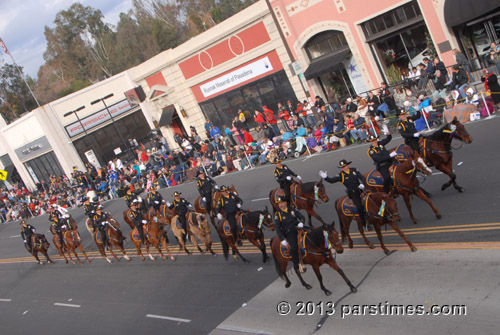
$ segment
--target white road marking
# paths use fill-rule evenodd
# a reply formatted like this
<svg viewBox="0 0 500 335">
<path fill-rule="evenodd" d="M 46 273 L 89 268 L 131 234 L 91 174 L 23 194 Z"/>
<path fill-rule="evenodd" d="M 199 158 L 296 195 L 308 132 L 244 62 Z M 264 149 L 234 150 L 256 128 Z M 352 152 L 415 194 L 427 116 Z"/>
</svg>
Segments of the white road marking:
<svg viewBox="0 0 500 335">
<path fill-rule="evenodd" d="M 0 301 L 6 302 L 10 302 L 13 300 L 11 299 L 0 299 Z"/>
<path fill-rule="evenodd" d="M 28 313 L 29 311 L 30 310 L 26 310 L 22 315 L 24 315 Z"/>
<path fill-rule="evenodd" d="M 221 324 L 216 327 L 216 329 L 232 331 L 233 332 L 245 333 L 250 334 L 269 335 L 274 335 L 274 333 L 261 330 L 255 329 L 244 328 L 227 325 Z"/>
<path fill-rule="evenodd" d="M 82 306 L 80 305 L 72 304 L 58 303 L 54 303 L 54 305 L 59 306 L 66 307 L 79 308 Z"/>
<path fill-rule="evenodd" d="M 10 236 L 10 238 L 14 238 L 22 236 L 20 235 L 13 235 L 15 236 Z"/>
<path fill-rule="evenodd" d="M 268 198 L 260 198 L 258 199 L 254 199 L 250 201 L 259 201 L 268 200 Z"/>
<path fill-rule="evenodd" d="M 442 172 L 436 172 L 438 173 L 434 173 L 431 175 L 436 175 L 445 174 Z"/>
<path fill-rule="evenodd" d="M 169 320 L 178 322 L 182 322 L 187 323 L 191 322 L 191 320 L 187 319 L 178 318 L 166 316 L 156 315 L 151 314 L 147 314 L 146 317 L 153 318 Z"/>
</svg>

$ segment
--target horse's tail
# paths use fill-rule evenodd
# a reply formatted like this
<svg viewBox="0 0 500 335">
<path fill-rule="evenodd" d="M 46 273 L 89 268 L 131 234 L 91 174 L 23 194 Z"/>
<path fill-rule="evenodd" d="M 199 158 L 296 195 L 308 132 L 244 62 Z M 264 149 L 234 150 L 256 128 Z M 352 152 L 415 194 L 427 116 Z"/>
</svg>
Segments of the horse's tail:
<svg viewBox="0 0 500 335">
<path fill-rule="evenodd" d="M 228 259 L 229 251 L 229 246 L 224 237 L 220 236 L 220 233 L 219 235 L 221 242 L 222 247 L 224 256 L 226 260 Z"/>
<path fill-rule="evenodd" d="M 281 266 L 275 255 L 274 258 L 273 256 L 276 271 L 278 275 L 281 279 L 284 279 L 284 275 L 281 270 Z M 272 244 L 274 240 L 277 237 L 273 236 L 270 241 L 270 248 L 272 252 L 273 248 L 272 250 Z"/>
</svg>

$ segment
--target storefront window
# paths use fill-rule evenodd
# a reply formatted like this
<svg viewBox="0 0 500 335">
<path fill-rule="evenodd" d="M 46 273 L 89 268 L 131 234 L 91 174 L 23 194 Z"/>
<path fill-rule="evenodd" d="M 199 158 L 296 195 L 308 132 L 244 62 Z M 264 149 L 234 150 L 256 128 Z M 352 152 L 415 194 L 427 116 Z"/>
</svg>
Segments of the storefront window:
<svg viewBox="0 0 500 335">
<path fill-rule="evenodd" d="M 232 91 L 200 104 L 200 106 L 208 119 L 212 121 L 217 126 L 221 127 L 225 124 L 231 127 L 231 123 L 237 113 L 238 109 L 247 110 L 252 114 L 256 109 L 262 111 L 262 106 L 267 105 L 270 109 L 275 110 L 278 102 L 285 104 L 288 100 L 292 101 L 295 106 L 297 99 L 284 70 L 277 73 Z M 249 119 L 251 127 L 253 124 L 251 116 Z"/>
<path fill-rule="evenodd" d="M 308 54 L 311 60 L 319 57 L 337 52 L 338 49 L 343 48 L 348 46 L 347 42 L 344 35 L 341 31 L 336 31 L 330 30 L 321 33 L 315 36 L 308 41 L 305 47 Z"/>
<path fill-rule="evenodd" d="M 64 174 L 64 173 L 53 151 L 52 151 L 41 156 L 35 158 L 24 163 L 24 164 L 28 170 L 33 172 L 36 178 L 32 178 L 35 182 L 43 180 L 48 182 L 51 175 L 60 176 Z"/>
<path fill-rule="evenodd" d="M 386 30 L 396 26 L 396 22 L 399 25 L 405 24 L 408 20 L 413 19 L 419 16 L 422 16 L 418 5 L 416 1 L 413 1 L 409 3 L 404 5 L 384 14 L 378 16 L 368 21 L 363 24 L 363 29 L 367 37 L 380 33 Z"/>
</svg>

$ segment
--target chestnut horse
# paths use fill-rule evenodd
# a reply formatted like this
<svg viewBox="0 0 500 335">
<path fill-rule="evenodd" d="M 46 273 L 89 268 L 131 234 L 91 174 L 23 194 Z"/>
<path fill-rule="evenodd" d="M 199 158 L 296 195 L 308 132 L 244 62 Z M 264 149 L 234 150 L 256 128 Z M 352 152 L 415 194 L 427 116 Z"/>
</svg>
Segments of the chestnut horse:
<svg viewBox="0 0 500 335">
<path fill-rule="evenodd" d="M 186 215 L 187 233 L 182 229 L 177 227 L 177 223 L 178 215 L 174 216 L 171 222 L 171 227 L 172 231 L 177 239 L 179 244 L 179 251 L 184 250 L 188 255 L 192 253 L 186 248 L 186 243 L 185 243 L 187 235 L 191 236 L 191 242 L 195 245 L 199 252 L 203 254 L 208 250 L 213 256 L 215 253 L 212 249 L 212 243 L 210 226 L 205 216 L 199 213 L 192 212 L 188 212 Z M 197 239 L 202 243 L 204 243 L 206 249 L 204 252 L 199 245 Z"/>
<path fill-rule="evenodd" d="M 338 265 L 335 258 L 333 257 L 331 249 L 335 249 L 336 253 L 343 253 L 343 244 L 339 241 L 338 234 L 334 227 L 334 222 L 330 225 L 325 225 L 313 229 L 313 230 L 305 232 L 302 238 L 306 253 L 302 258 L 303 263 L 311 265 L 320 283 L 321 288 L 328 297 L 332 292 L 324 287 L 322 277 L 320 270 L 320 266 L 326 263 L 340 274 L 350 288 L 351 292 L 355 292 L 358 290 L 352 284 L 343 271 Z M 281 244 L 279 239 L 275 236 L 271 239 L 270 244 L 274 258 L 276 270 L 279 276 L 286 280 L 285 288 L 290 287 L 291 283 L 286 273 L 287 265 L 290 260 L 291 262 L 291 257 L 284 257 L 281 252 Z M 304 287 L 309 290 L 312 287 L 304 281 L 299 270 L 295 270 L 298 277 Z"/>
<path fill-rule="evenodd" d="M 264 263 L 270 259 L 266 251 L 266 247 L 264 239 L 263 226 L 273 231 L 275 230 L 274 220 L 266 205 L 265 210 L 261 211 L 243 212 L 236 217 L 237 226 L 239 231 L 239 235 L 243 238 L 245 238 L 260 250 L 262 254 Z M 225 230 L 222 224 L 220 222 L 220 231 L 218 226 L 218 232 L 220 237 L 224 255 L 227 261 L 229 251 L 229 247 L 231 247 L 233 253 L 233 257 L 236 261 L 237 259 L 236 255 L 240 255 L 237 247 L 234 242 L 232 233 L 228 230 L 229 226 L 228 222 Z"/>
<path fill-rule="evenodd" d="M 453 184 L 454 188 L 459 192 L 463 192 L 463 188 L 457 185 L 456 180 L 456 175 L 453 171 L 452 160 L 453 154 L 451 150 L 451 144 L 453 137 L 463 142 L 468 144 L 472 143 L 472 138 L 468 133 L 462 123 L 455 117 L 451 122 L 446 124 L 437 130 L 432 134 L 428 136 L 420 136 L 419 141 L 420 152 L 429 165 L 435 167 L 450 177 L 450 180 L 446 183 L 442 185 L 441 190 L 444 190 Z"/>
<path fill-rule="evenodd" d="M 106 222 L 107 227 L 104 229 L 107 235 L 107 239 L 110 252 L 115 259 L 119 261 L 113 250 L 113 246 L 119 249 L 122 253 L 124 257 L 128 262 L 130 259 L 127 255 L 124 248 L 123 243 L 126 238 L 120 230 L 120 226 L 118 222 L 108 214 L 110 218 Z M 86 221 L 87 228 L 92 235 L 95 243 L 97 244 L 100 254 L 105 258 L 108 263 L 113 262 L 108 257 L 105 250 L 99 231 L 94 231 L 93 226 L 89 226 L 88 221 Z"/>
<path fill-rule="evenodd" d="M 32 247 L 30 251 L 26 245 L 26 248 L 35 259 L 37 260 L 38 264 L 43 265 L 43 262 L 39 259 L 38 254 L 38 252 L 42 253 L 46 258 L 49 264 L 53 264 L 53 262 L 49 257 L 47 252 L 50 246 L 50 245 L 45 236 L 46 235 L 40 234 L 33 234 L 31 238 L 31 243 Z"/>
<path fill-rule="evenodd" d="M 213 190 L 212 195 L 212 213 L 208 213 L 206 209 L 206 205 L 201 203 L 202 196 L 198 196 L 193 204 L 196 212 L 205 215 L 209 214 L 208 215 L 213 226 L 217 229 L 217 224 L 216 226 L 215 221 L 216 215 L 214 215 L 215 211 L 216 208 L 219 200 L 222 195 L 222 193 L 216 190 Z M 234 185 L 232 185 L 229 189 L 230 192 L 235 194 L 238 195 L 238 192 L 236 190 Z"/>
<path fill-rule="evenodd" d="M 382 248 L 387 255 L 390 251 L 385 247 L 381 232 L 381 226 L 387 223 L 405 240 L 413 252 L 417 250 L 400 229 L 398 223 L 401 219 L 398 211 L 397 204 L 392 196 L 383 192 L 372 193 L 364 192 L 362 196 L 362 203 L 367 216 L 368 221 L 374 226 Z M 363 225 L 357 212 L 357 209 L 352 201 L 346 196 L 336 200 L 335 207 L 340 221 L 341 227 L 342 243 L 347 236 L 349 248 L 353 249 L 353 242 L 350 236 L 349 231 L 351 221 L 355 220 L 358 226 L 358 230 L 366 244 L 371 250 L 375 247 L 367 238 L 364 232 Z"/>
<path fill-rule="evenodd" d="M 300 210 L 306 210 L 308 217 L 308 223 L 311 228 L 312 224 L 311 216 L 313 216 L 319 220 L 322 224 L 326 224 L 320 216 L 314 209 L 316 202 L 320 202 L 327 203 L 329 200 L 322 178 L 317 182 L 308 182 L 300 184 L 294 181 L 290 188 L 290 193 L 292 206 Z M 284 191 L 278 188 L 271 191 L 269 195 L 269 199 L 275 213 L 278 209 L 278 205 L 276 202 L 276 195 L 284 195 Z"/>
<path fill-rule="evenodd" d="M 155 258 L 151 254 L 149 249 L 150 245 L 154 246 L 158 251 L 162 258 L 164 259 L 166 258 L 161 249 L 161 243 L 168 254 L 171 260 L 175 262 L 175 258 L 172 255 L 167 245 L 167 240 L 166 233 L 163 229 L 163 225 L 159 221 L 159 216 L 154 216 L 150 218 L 149 217 L 147 225 L 144 225 L 145 248 L 148 255 L 151 260 L 155 262 Z M 142 242 L 140 236 L 138 232 L 137 227 L 134 226 L 129 235 L 132 242 L 136 248 L 139 256 L 141 256 L 143 262 L 145 259 L 141 247 Z"/>
<path fill-rule="evenodd" d="M 413 151 L 410 147 L 405 145 L 402 149 L 408 159 L 397 164 L 392 165 L 389 169 L 393 181 L 392 188 L 392 192 L 402 195 L 412 220 L 416 224 L 417 220 L 413 214 L 410 199 L 413 194 L 426 202 L 431 208 L 438 219 L 441 219 L 441 215 L 432 202 L 419 185 L 419 182 L 417 178 L 417 170 L 427 175 L 431 174 L 431 170 L 417 152 Z M 375 182 L 373 176 L 381 178 L 380 172 L 373 170 L 363 175 L 365 176 L 368 188 L 376 192 L 383 192 L 383 184 Z"/>
<path fill-rule="evenodd" d="M 82 263 L 76 251 L 77 247 L 83 254 L 87 262 L 90 263 L 90 261 L 81 243 L 81 238 L 77 228 L 78 228 L 75 222 L 71 216 L 67 221 L 66 225 L 63 225 L 62 233 L 63 237 L 64 249 L 61 245 L 57 233 L 53 230 L 53 226 L 51 224 L 51 230 L 54 234 L 53 239 L 54 246 L 56 247 L 60 255 L 64 257 L 67 264 L 68 260 L 65 254 L 67 253 L 71 262 L 75 264 L 72 258 L 71 254 L 72 252 L 80 264 Z"/>
</svg>

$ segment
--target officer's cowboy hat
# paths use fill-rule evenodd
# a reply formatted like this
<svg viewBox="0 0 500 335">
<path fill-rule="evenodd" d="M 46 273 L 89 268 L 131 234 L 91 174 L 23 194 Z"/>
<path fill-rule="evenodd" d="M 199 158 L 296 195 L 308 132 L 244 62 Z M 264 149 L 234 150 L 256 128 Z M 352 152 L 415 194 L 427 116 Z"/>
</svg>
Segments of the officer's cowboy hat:
<svg viewBox="0 0 500 335">
<path fill-rule="evenodd" d="M 204 175 L 205 173 L 203 169 L 199 169 L 196 175 L 198 176 L 202 174 Z"/>
<path fill-rule="evenodd" d="M 25 221 L 27 220 L 22 220 L 20 223 L 20 225 L 28 223 Z"/>
<path fill-rule="evenodd" d="M 176 191 L 174 193 L 174 197 L 179 196 L 183 193 Z"/>
<path fill-rule="evenodd" d="M 229 191 L 228 187 L 224 185 L 223 184 L 220 188 L 220 191 L 223 192 Z"/>
<path fill-rule="evenodd" d="M 275 158 L 274 159 L 272 163 L 274 164 L 277 164 L 282 162 L 282 160 L 277 157 Z"/>
<path fill-rule="evenodd" d="M 347 166 L 351 164 L 353 162 L 349 161 L 348 161 L 344 159 L 343 159 L 341 160 L 340 160 L 339 164 L 339 168 L 342 168 Z"/>
<path fill-rule="evenodd" d="M 369 142 L 370 142 L 378 140 L 379 139 L 375 136 L 371 134 L 370 136 L 369 134 L 368 141 Z"/>
<path fill-rule="evenodd" d="M 134 199 L 131 204 L 132 207 L 132 205 L 136 205 L 141 202 L 137 199 Z"/>
<path fill-rule="evenodd" d="M 103 206 L 102 205 L 98 205 L 96 209 L 97 210 L 102 210 L 103 208 Z"/>
<path fill-rule="evenodd" d="M 286 202 L 286 199 L 285 198 L 281 196 L 277 196 L 276 199 L 276 203 L 279 203 Z"/>
<path fill-rule="evenodd" d="M 405 115 L 406 117 L 407 113 L 404 109 L 401 109 L 399 113 L 400 117 L 401 115 Z"/>
</svg>

